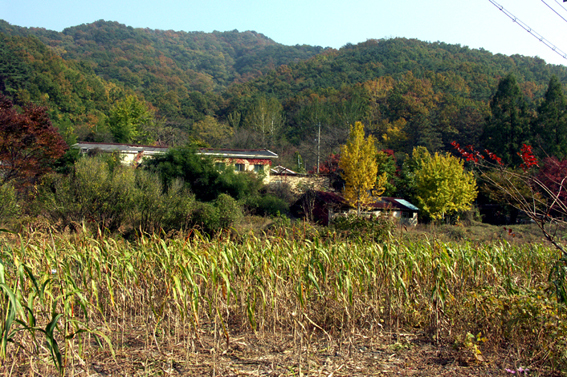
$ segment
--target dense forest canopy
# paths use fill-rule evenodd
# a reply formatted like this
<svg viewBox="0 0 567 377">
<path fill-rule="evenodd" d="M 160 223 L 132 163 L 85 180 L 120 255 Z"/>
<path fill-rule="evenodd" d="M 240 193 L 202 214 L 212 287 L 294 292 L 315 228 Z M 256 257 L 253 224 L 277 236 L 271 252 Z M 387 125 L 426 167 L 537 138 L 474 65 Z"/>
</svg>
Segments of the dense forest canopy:
<svg viewBox="0 0 567 377">
<path fill-rule="evenodd" d="M 509 92 L 516 98 L 500 102 L 521 105 L 521 134 L 514 143 L 542 140 L 542 122 L 537 120 L 540 112 L 550 120 L 549 107 L 545 103 L 552 76 L 555 96 L 560 96 L 567 82 L 567 67 L 546 64 L 542 59 L 516 55 L 508 56 L 441 42 L 432 43 L 402 38 L 371 40 L 355 45 L 348 44 L 339 50 L 309 46 L 284 46 L 256 32 L 183 32 L 131 28 L 116 22 L 99 21 L 65 29 L 61 32 L 15 26 L 0 20 L 0 91 L 19 105 L 31 103 L 47 106 L 53 123 L 69 144 L 76 140 L 115 141 L 121 127 L 133 127 L 132 123 L 122 124 L 115 119 L 135 119 L 137 114 L 147 114 L 135 121 L 133 141 L 177 146 L 194 140 L 217 147 L 270 148 L 279 153 L 284 164 L 292 168 L 311 168 L 316 160 L 316 143 L 320 143 L 322 157 L 337 151 L 346 138 L 350 125 L 362 120 L 368 132 L 376 136 L 380 148 L 393 150 L 399 156 L 410 153 L 414 146 L 425 146 L 432 152 L 447 149 L 451 141 L 456 140 L 462 144 L 490 144 L 504 119 L 495 119 L 504 114 L 493 100 L 501 81 L 507 78 L 511 83 Z M 127 98 L 136 108 L 123 106 Z M 117 111 L 127 112 L 117 118 Z M 304 166 L 295 166 L 300 159 Z"/>
</svg>

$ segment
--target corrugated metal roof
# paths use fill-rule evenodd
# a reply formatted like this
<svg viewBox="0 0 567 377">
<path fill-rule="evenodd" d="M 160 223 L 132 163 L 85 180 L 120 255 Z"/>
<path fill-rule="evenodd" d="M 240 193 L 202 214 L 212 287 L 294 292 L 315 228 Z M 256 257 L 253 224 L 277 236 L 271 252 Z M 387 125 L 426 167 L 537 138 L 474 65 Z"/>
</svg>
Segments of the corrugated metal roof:
<svg viewBox="0 0 567 377">
<path fill-rule="evenodd" d="M 379 197 L 374 202 L 369 204 L 369 206 L 378 209 L 388 210 L 392 210 L 397 209 L 395 210 L 410 211 L 419 211 L 419 208 L 418 208 L 407 201 L 403 199 L 398 198 L 386 197 Z"/>
<path fill-rule="evenodd" d="M 394 200 L 404 206 L 415 211 L 419 211 L 419 208 L 415 206 L 409 202 L 403 199 L 401 199 L 395 198 Z"/>
<path fill-rule="evenodd" d="M 284 167 L 284 166 L 279 165 L 271 169 L 271 173 L 274 174 L 279 175 L 277 174 L 286 175 L 298 175 L 298 173 L 290 169 Z"/>
</svg>

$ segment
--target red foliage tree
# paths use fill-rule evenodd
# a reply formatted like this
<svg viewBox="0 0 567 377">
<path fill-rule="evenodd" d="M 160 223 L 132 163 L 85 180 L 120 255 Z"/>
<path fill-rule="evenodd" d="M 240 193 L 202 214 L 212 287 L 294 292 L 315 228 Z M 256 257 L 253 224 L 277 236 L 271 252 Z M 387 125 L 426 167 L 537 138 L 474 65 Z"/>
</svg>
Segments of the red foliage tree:
<svg viewBox="0 0 567 377">
<path fill-rule="evenodd" d="M 567 178 L 567 163 L 561 163 L 554 157 L 546 159 L 544 168 L 538 172 L 534 167 L 539 167 L 537 159 L 533 154 L 532 147 L 524 144 L 518 154 L 522 162 L 519 166 L 520 169 L 509 167 L 503 163 L 501 158 L 489 150 L 484 150 L 487 157 L 470 145 L 462 147 L 457 142 L 451 142 L 452 146 L 467 161 L 473 162 L 474 166 L 478 171 L 479 177 L 502 194 L 502 198 L 511 206 L 524 213 L 538 226 L 545 236 L 562 254 L 561 263 L 565 263 L 565 269 L 567 273 L 567 250 L 557 238 L 557 229 L 567 227 L 567 203 L 565 193 Z M 567 303 L 567 284 L 562 296 Z"/>
<path fill-rule="evenodd" d="M 556 200 L 561 201 L 562 205 L 567 207 L 567 159 L 560 160 L 556 157 L 552 157 L 548 157 L 543 160 L 543 167 L 538 171 L 537 177 L 549 191 L 555 194 L 554 196 Z M 553 206 L 549 209 L 555 210 L 558 204 L 553 202 Z"/>
<path fill-rule="evenodd" d="M 320 165 L 319 170 L 320 174 L 330 174 L 338 172 L 339 168 L 340 155 L 339 153 L 333 154 L 335 153 L 332 153 L 328 156 L 327 160 Z M 314 174 L 317 170 L 317 169 L 316 165 L 313 169 L 308 172 L 310 174 Z"/>
<path fill-rule="evenodd" d="M 68 146 L 53 126 L 48 116 L 45 108 L 32 105 L 26 106 L 19 112 L 10 100 L 4 96 L 0 94 L 0 186 L 12 180 L 19 186 L 24 186 L 34 182 L 37 178 L 50 170 L 50 164 L 63 155 Z"/>
</svg>

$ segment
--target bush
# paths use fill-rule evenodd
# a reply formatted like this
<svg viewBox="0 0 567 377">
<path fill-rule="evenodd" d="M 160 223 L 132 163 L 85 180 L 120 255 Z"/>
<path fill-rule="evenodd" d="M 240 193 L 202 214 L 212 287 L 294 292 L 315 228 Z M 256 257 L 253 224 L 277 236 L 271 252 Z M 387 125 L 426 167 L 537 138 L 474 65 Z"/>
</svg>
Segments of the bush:
<svg viewBox="0 0 567 377">
<path fill-rule="evenodd" d="M 215 233 L 220 230 L 220 223 L 219 212 L 217 207 L 210 203 L 200 202 L 195 202 L 192 219 L 191 222 L 193 226 L 199 228 L 205 233 L 210 235 Z"/>
<path fill-rule="evenodd" d="M 285 201 L 272 195 L 269 194 L 262 196 L 251 197 L 247 199 L 245 203 L 251 213 L 261 216 L 276 216 L 280 214 L 287 213 L 289 210 L 289 204 Z"/>
<path fill-rule="evenodd" d="M 0 185 L 0 224 L 4 225 L 9 223 L 12 219 L 20 214 L 20 206 L 18 202 L 17 195 L 16 191 L 12 185 L 8 184 L 3 184 L 5 185 Z"/>
<path fill-rule="evenodd" d="M 173 180 L 166 191 L 159 177 L 146 171 L 137 171 L 129 167 L 117 165 L 112 169 L 106 160 L 96 157 L 80 159 L 75 165 L 73 173 L 67 176 L 52 175 L 46 178 L 39 198 L 41 210 L 46 218 L 63 228 L 82 223 L 88 223 L 113 231 L 122 231 L 141 230 L 142 232 L 151 233 L 163 230 L 183 229 L 190 226 L 194 197 L 184 186 L 180 180 Z"/>
<path fill-rule="evenodd" d="M 232 168 L 228 168 L 222 172 L 215 181 L 213 187 L 209 188 L 212 190 L 216 190 L 217 194 L 215 195 L 227 194 L 234 198 L 240 200 L 257 195 L 263 185 L 262 179 L 252 172 L 242 172 L 236 173 Z"/>
<path fill-rule="evenodd" d="M 297 200 L 297 195 L 295 195 L 291 188 L 290 184 L 285 182 L 275 184 L 271 184 L 268 189 L 268 194 L 275 196 L 277 198 L 281 199 L 285 202 L 291 205 Z"/>
<path fill-rule="evenodd" d="M 348 238 L 359 238 L 365 240 L 369 240 L 378 242 L 386 240 L 392 233 L 394 226 L 393 220 L 386 216 L 374 217 L 368 217 L 353 215 L 346 216 L 336 216 L 331 222 L 331 226 L 342 235 Z"/>
<path fill-rule="evenodd" d="M 144 171 L 138 171 L 136 178 L 137 193 L 136 198 L 135 228 L 147 233 L 153 233 L 160 230 L 169 231 L 175 229 L 186 229 L 190 224 L 190 220 L 193 209 L 194 197 L 184 186 L 180 180 L 174 180 L 166 191 L 157 175 Z"/>
<path fill-rule="evenodd" d="M 220 194 L 215 202 L 215 206 L 217 207 L 219 219 L 219 228 L 228 228 L 232 226 L 237 222 L 242 219 L 242 211 L 238 203 L 235 199 L 228 195 L 224 194 Z"/>
<path fill-rule="evenodd" d="M 234 198 L 241 199 L 257 194 L 262 185 L 262 181 L 252 173 L 236 173 L 230 167 L 219 173 L 212 159 L 196 154 L 194 148 L 185 147 L 170 149 L 166 154 L 155 157 L 143 163 L 147 168 L 159 174 L 165 186 L 169 187 L 175 179 L 181 179 L 191 190 L 199 201 L 214 201 L 221 194 L 228 194 Z"/>
<path fill-rule="evenodd" d="M 42 213 L 55 224 L 65 227 L 74 223 L 91 223 L 106 229 L 114 231 L 121 227 L 132 215 L 135 209 L 136 197 L 135 174 L 133 170 L 125 167 L 116 168 L 111 174 L 107 163 L 99 158 L 82 158 L 75 164 L 73 173 L 67 176 L 61 176 L 53 175 L 45 179 L 39 198 Z"/>
</svg>

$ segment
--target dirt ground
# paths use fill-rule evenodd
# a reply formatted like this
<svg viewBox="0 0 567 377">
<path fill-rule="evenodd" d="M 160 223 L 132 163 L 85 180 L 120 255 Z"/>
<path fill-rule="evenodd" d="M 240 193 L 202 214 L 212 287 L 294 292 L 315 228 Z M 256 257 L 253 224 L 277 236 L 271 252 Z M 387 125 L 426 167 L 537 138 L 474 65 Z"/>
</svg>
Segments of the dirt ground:
<svg viewBox="0 0 567 377">
<path fill-rule="evenodd" d="M 141 335 L 124 338 L 122 345 L 115 344 L 116 354 L 114 358 L 109 351 L 100 350 L 67 366 L 66 375 L 73 376 L 321 376 L 329 377 L 348 376 L 532 376 L 562 376 L 551 371 L 539 370 L 535 366 L 515 365 L 514 356 L 503 352 L 475 356 L 472 351 L 449 344 L 436 344 L 427 339 L 425 334 L 400 334 L 397 338 L 386 333 L 380 333 L 371 337 L 360 334 L 344 337 L 340 342 L 332 340 L 325 334 L 313 334 L 310 339 L 299 339 L 292 334 L 282 334 L 278 336 L 248 332 L 230 338 L 227 348 L 226 339 L 216 340 L 204 333 L 197 339 L 181 339 L 166 349 Z M 11 375 L 56 376 L 54 371 L 23 364 L 12 366 Z M 519 367 L 530 368 L 529 372 L 518 372 Z"/>
</svg>

